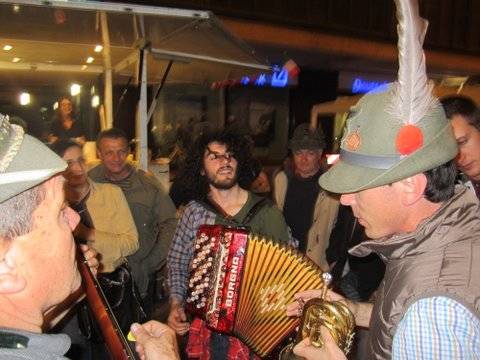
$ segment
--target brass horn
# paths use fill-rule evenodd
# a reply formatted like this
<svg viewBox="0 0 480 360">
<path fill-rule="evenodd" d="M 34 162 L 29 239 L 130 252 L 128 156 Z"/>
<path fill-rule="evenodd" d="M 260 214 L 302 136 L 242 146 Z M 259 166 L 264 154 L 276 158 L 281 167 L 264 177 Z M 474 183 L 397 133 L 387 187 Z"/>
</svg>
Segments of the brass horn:
<svg viewBox="0 0 480 360">
<path fill-rule="evenodd" d="M 303 308 L 301 321 L 297 336 L 297 343 L 303 340 L 304 338 L 309 337 L 313 346 L 322 347 L 324 343 L 320 331 L 321 326 L 326 327 L 330 332 L 337 345 L 346 355 L 350 352 L 353 341 L 355 325 L 354 315 L 345 304 L 339 301 L 330 301 L 326 300 L 326 295 L 328 287 L 331 282 L 332 278 L 331 274 L 323 272 L 322 277 L 324 284 L 322 295 L 321 297 L 312 299 L 306 302 Z M 290 344 L 281 351 L 280 358 L 282 360 L 299 358 L 293 355 L 292 349 L 296 344 Z"/>
<path fill-rule="evenodd" d="M 347 306 L 343 303 L 339 301 L 330 301 L 326 300 L 326 295 L 328 287 L 331 283 L 332 277 L 330 273 L 324 272 L 322 276 L 324 283 L 323 292 L 321 298 L 315 298 L 310 300 L 305 304 L 302 315 L 302 318 L 298 334 L 298 340 L 300 341 L 308 336 L 313 346 L 323 347 L 323 341 L 320 331 L 320 326 L 325 326 L 330 332 L 333 338 L 339 347 L 347 355 L 351 348 L 354 336 L 355 322 L 354 316 Z"/>
</svg>

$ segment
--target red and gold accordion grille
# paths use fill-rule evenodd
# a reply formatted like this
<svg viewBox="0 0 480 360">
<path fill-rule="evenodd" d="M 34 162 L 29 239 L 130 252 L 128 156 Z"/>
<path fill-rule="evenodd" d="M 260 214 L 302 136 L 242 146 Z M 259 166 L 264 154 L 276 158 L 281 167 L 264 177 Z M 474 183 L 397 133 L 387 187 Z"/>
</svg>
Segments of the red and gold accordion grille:
<svg viewBox="0 0 480 360">
<path fill-rule="evenodd" d="M 265 356 L 298 325 L 298 319 L 286 316 L 285 306 L 294 300 L 294 294 L 303 290 L 322 287 L 321 269 L 310 260 L 293 249 L 276 244 L 260 236 L 249 234 L 245 228 L 234 228 L 217 225 L 203 225 L 199 228 L 194 244 L 194 254 L 190 267 L 190 276 L 186 304 L 189 311 L 204 319 L 209 327 L 216 331 L 236 336 L 260 356 Z"/>
</svg>

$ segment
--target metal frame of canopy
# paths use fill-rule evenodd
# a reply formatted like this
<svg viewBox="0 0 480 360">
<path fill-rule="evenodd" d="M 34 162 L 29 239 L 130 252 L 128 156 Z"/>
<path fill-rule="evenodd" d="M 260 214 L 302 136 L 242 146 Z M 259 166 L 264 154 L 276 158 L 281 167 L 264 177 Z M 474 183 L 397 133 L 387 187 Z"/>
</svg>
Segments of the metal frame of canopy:
<svg viewBox="0 0 480 360">
<path fill-rule="evenodd" d="M 97 74 L 103 73 L 105 82 L 104 95 L 103 128 L 110 128 L 113 123 L 112 97 L 113 75 L 122 73 L 128 68 L 135 67 L 134 75 L 140 90 L 136 116 L 136 130 L 137 146 L 136 153 L 140 168 L 147 169 L 147 125 L 155 109 L 157 97 L 165 82 L 173 63 L 177 62 L 184 63 L 194 61 L 213 63 L 215 68 L 220 64 L 235 67 L 267 71 L 271 68 L 259 61 L 247 45 L 226 30 L 221 23 L 211 12 L 104 2 L 59 0 L 46 1 L 38 0 L 0 0 L 0 5 L 27 6 L 68 10 L 78 10 L 80 15 L 86 11 L 95 11 L 96 22 L 100 29 L 103 46 L 103 66 L 97 65 L 85 68 L 83 64 L 53 64 L 37 62 L 16 64 L 0 60 L 0 70 L 20 70 L 42 72 L 79 72 Z M 112 51 L 116 49 L 112 42 L 112 33 L 109 27 L 109 20 L 113 20 L 116 14 L 132 15 L 135 41 L 122 49 L 131 47 L 131 51 L 119 60 L 112 57 Z M 158 86 L 155 90 L 155 96 L 149 108 L 147 102 L 147 87 L 149 83 L 149 67 L 153 66 L 152 57 L 154 62 L 158 59 L 169 61 Z M 157 29 L 168 31 L 159 39 L 154 39 L 158 33 Z M 187 42 L 185 47 L 178 49 L 178 38 Z M 199 46 L 202 45 L 212 53 L 205 53 Z M 192 37 L 191 52 L 187 41 Z M 52 41 L 50 45 L 61 44 L 62 42 Z M 225 54 L 222 54 L 221 45 L 225 47 Z M 156 16 L 164 22 L 155 22 Z M 193 39 L 196 35 L 198 39 L 198 43 Z M 153 23 L 152 29 L 147 27 Z M 165 23 L 170 19 L 172 23 Z"/>
</svg>

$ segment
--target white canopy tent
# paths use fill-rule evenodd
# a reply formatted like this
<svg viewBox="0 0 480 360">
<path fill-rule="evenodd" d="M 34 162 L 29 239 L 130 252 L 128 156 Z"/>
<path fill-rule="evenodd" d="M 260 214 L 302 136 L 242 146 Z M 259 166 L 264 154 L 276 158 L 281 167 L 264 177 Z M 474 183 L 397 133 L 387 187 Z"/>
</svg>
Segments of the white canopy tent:
<svg viewBox="0 0 480 360">
<path fill-rule="evenodd" d="M 155 93 L 159 91 L 165 82 L 182 82 L 208 85 L 215 81 L 237 79 L 246 74 L 268 70 L 269 66 L 257 59 L 253 50 L 226 30 L 221 23 L 211 12 L 88 1 L 65 1 L 18 0 L 14 1 L 0 1 L 0 45 L 9 44 L 14 51 L 0 51 L 0 83 L 5 85 L 34 84 L 47 84 L 52 86 L 73 76 L 77 79 L 95 78 L 103 74 L 105 87 L 103 93 L 102 129 L 113 125 L 112 96 L 113 81 L 126 83 L 133 78 L 140 88 L 136 119 L 137 157 L 141 168 L 147 169 L 147 125 L 155 107 L 155 100 L 147 107 L 147 85 L 156 86 Z M 98 44 L 104 48 L 98 54 L 94 50 Z"/>
</svg>

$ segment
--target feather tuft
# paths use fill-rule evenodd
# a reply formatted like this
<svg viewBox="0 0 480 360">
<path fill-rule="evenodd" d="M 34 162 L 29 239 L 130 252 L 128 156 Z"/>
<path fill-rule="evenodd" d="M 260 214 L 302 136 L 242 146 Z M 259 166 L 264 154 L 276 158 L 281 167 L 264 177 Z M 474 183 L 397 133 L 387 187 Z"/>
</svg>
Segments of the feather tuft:
<svg viewBox="0 0 480 360">
<path fill-rule="evenodd" d="M 438 100 L 433 94 L 433 84 L 429 82 L 426 72 L 426 68 L 425 55 L 423 51 L 423 44 L 428 25 L 428 21 L 420 17 L 417 0 L 396 0 L 398 26 L 397 24 L 399 60 L 398 80 L 393 85 L 391 89 L 391 101 L 385 110 L 405 124 L 413 125 L 420 121 L 431 107 L 438 106 Z"/>
</svg>

